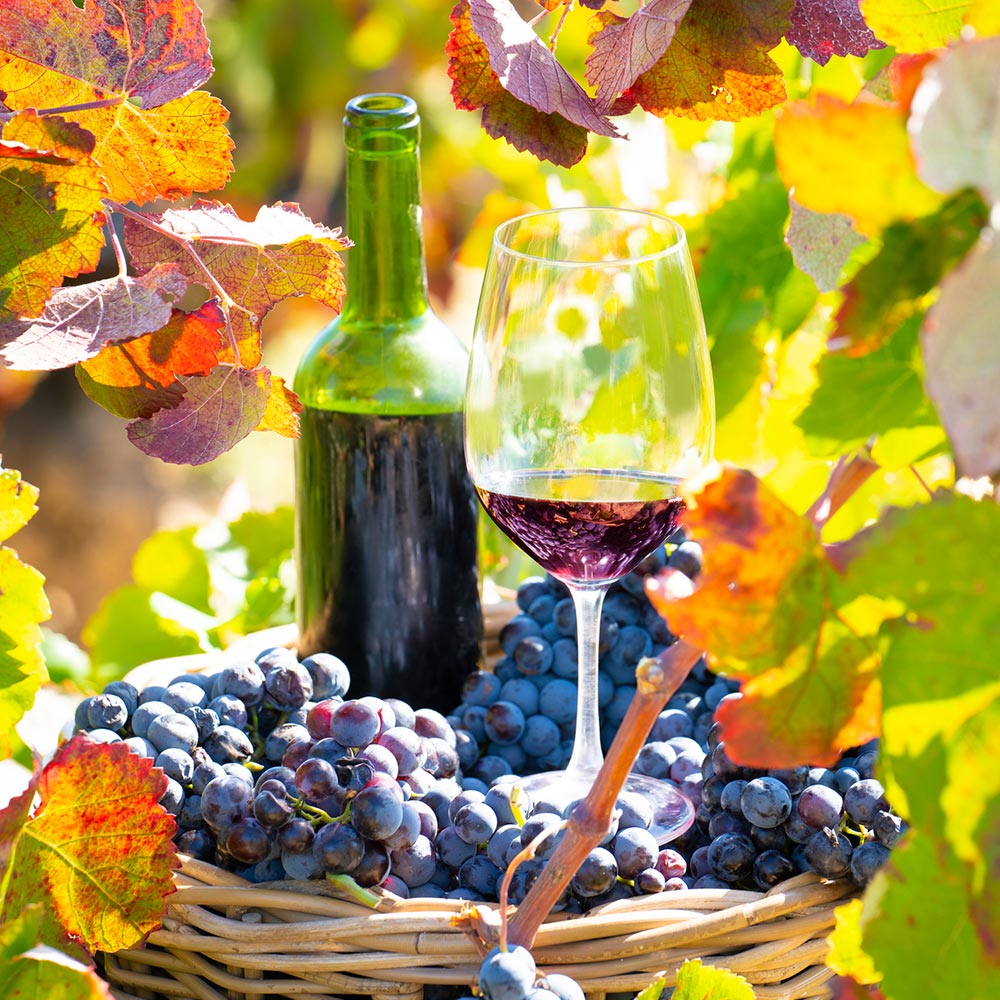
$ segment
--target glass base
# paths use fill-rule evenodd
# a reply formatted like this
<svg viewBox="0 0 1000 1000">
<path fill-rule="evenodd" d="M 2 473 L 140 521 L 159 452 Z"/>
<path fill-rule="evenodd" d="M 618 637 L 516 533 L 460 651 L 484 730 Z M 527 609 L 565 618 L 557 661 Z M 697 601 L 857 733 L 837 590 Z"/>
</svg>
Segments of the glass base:
<svg viewBox="0 0 1000 1000">
<path fill-rule="evenodd" d="M 647 807 L 652 810 L 652 821 L 649 829 L 661 846 L 678 837 L 689 829 L 695 818 L 695 809 L 689 798 L 668 781 L 630 773 L 626 780 L 623 792 L 634 793 L 637 797 L 631 804 L 641 810 Z M 597 773 L 562 771 L 550 771 L 522 777 L 515 783 L 527 793 L 532 802 L 535 811 L 554 811 L 566 816 L 570 806 L 586 796 L 593 784 Z"/>
</svg>

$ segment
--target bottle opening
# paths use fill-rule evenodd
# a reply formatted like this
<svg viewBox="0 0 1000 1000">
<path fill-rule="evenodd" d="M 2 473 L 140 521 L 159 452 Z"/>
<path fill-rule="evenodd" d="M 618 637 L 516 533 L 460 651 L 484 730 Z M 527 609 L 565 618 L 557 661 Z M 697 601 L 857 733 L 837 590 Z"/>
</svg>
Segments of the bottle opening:
<svg viewBox="0 0 1000 1000">
<path fill-rule="evenodd" d="M 375 93 L 354 97 L 347 103 L 344 125 L 371 129 L 398 129 L 419 123 L 419 116 L 416 102 L 406 95 L 390 93 Z"/>
</svg>

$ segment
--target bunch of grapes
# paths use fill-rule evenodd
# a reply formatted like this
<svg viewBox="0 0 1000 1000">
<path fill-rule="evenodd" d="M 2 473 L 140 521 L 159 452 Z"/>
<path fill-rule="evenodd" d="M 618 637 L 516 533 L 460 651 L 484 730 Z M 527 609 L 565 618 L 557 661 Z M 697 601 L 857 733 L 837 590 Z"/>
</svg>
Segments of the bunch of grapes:
<svg viewBox="0 0 1000 1000">
<path fill-rule="evenodd" d="M 448 716 L 391 698 L 349 697 L 348 667 L 331 652 L 304 658 L 281 646 L 209 674 L 185 674 L 142 691 L 120 680 L 78 705 L 75 727 L 96 741 L 124 741 L 133 752 L 149 757 L 168 779 L 162 803 L 178 820 L 177 849 L 258 882 L 347 876 L 363 887 L 380 886 L 399 895 L 497 901 L 506 873 L 509 902 L 521 903 L 557 844 L 571 808 L 540 798 L 533 802 L 518 784 L 523 775 L 565 767 L 572 750 L 577 698 L 576 619 L 572 601 L 564 584 L 549 576 L 527 578 L 517 590 L 518 611 L 500 631 L 501 660 L 470 676 Z M 706 887 L 768 889 L 805 870 L 866 885 L 905 829 L 874 776 L 877 744 L 849 749 L 835 768 L 750 769 L 729 759 L 714 712 L 723 701 L 741 697 L 737 682 L 714 675 L 701 660 L 660 713 L 633 766 L 637 772 L 676 784 L 696 805 L 695 823 L 667 848 L 656 843 L 651 807 L 642 796 L 622 791 L 609 831 L 581 864 L 555 908 L 582 913 L 602 903 L 629 896 Z M 668 563 L 693 577 L 701 570 L 700 548 L 680 535 L 609 589 L 602 611 L 599 692 L 602 740 L 608 747 L 635 692 L 635 671 L 640 658 L 656 655 L 676 640 L 645 595 L 644 579 Z M 579 986 L 566 977 L 537 978 L 528 951 L 497 949 L 483 961 L 479 989 L 493 1000 L 580 1000 Z"/>
</svg>

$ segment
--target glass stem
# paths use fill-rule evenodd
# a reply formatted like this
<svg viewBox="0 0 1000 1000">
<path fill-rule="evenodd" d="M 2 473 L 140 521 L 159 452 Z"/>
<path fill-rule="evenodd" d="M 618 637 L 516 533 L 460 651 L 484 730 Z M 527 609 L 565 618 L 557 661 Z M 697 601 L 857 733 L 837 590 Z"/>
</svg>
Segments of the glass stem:
<svg viewBox="0 0 1000 1000">
<path fill-rule="evenodd" d="M 585 587 L 569 586 L 575 606 L 577 625 L 578 669 L 578 696 L 574 748 L 567 769 L 570 773 L 594 775 L 600 768 L 604 760 L 600 739 L 598 694 L 599 644 L 601 609 L 609 583 L 603 583 Z"/>
</svg>

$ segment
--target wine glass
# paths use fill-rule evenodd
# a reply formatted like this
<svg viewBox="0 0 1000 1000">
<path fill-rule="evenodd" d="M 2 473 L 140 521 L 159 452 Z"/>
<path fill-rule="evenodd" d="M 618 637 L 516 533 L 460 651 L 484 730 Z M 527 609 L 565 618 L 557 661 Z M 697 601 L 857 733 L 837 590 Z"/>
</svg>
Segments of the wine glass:
<svg viewBox="0 0 1000 1000">
<path fill-rule="evenodd" d="M 603 762 L 598 709 L 599 627 L 606 589 L 661 545 L 676 528 L 683 506 L 678 487 L 710 460 L 714 434 L 714 394 L 704 322 L 684 230 L 675 221 L 652 213 L 620 208 L 576 207 L 531 213 L 501 224 L 494 234 L 475 323 L 465 401 L 465 457 L 480 500 L 493 521 L 537 563 L 567 586 L 577 611 L 578 691 L 574 747 L 566 770 L 527 776 L 520 783 L 534 800 L 567 805 L 587 794 Z M 631 774 L 625 786 L 653 802 L 655 833 L 662 843 L 686 830 L 694 816 L 690 801 L 669 782 Z"/>
</svg>

